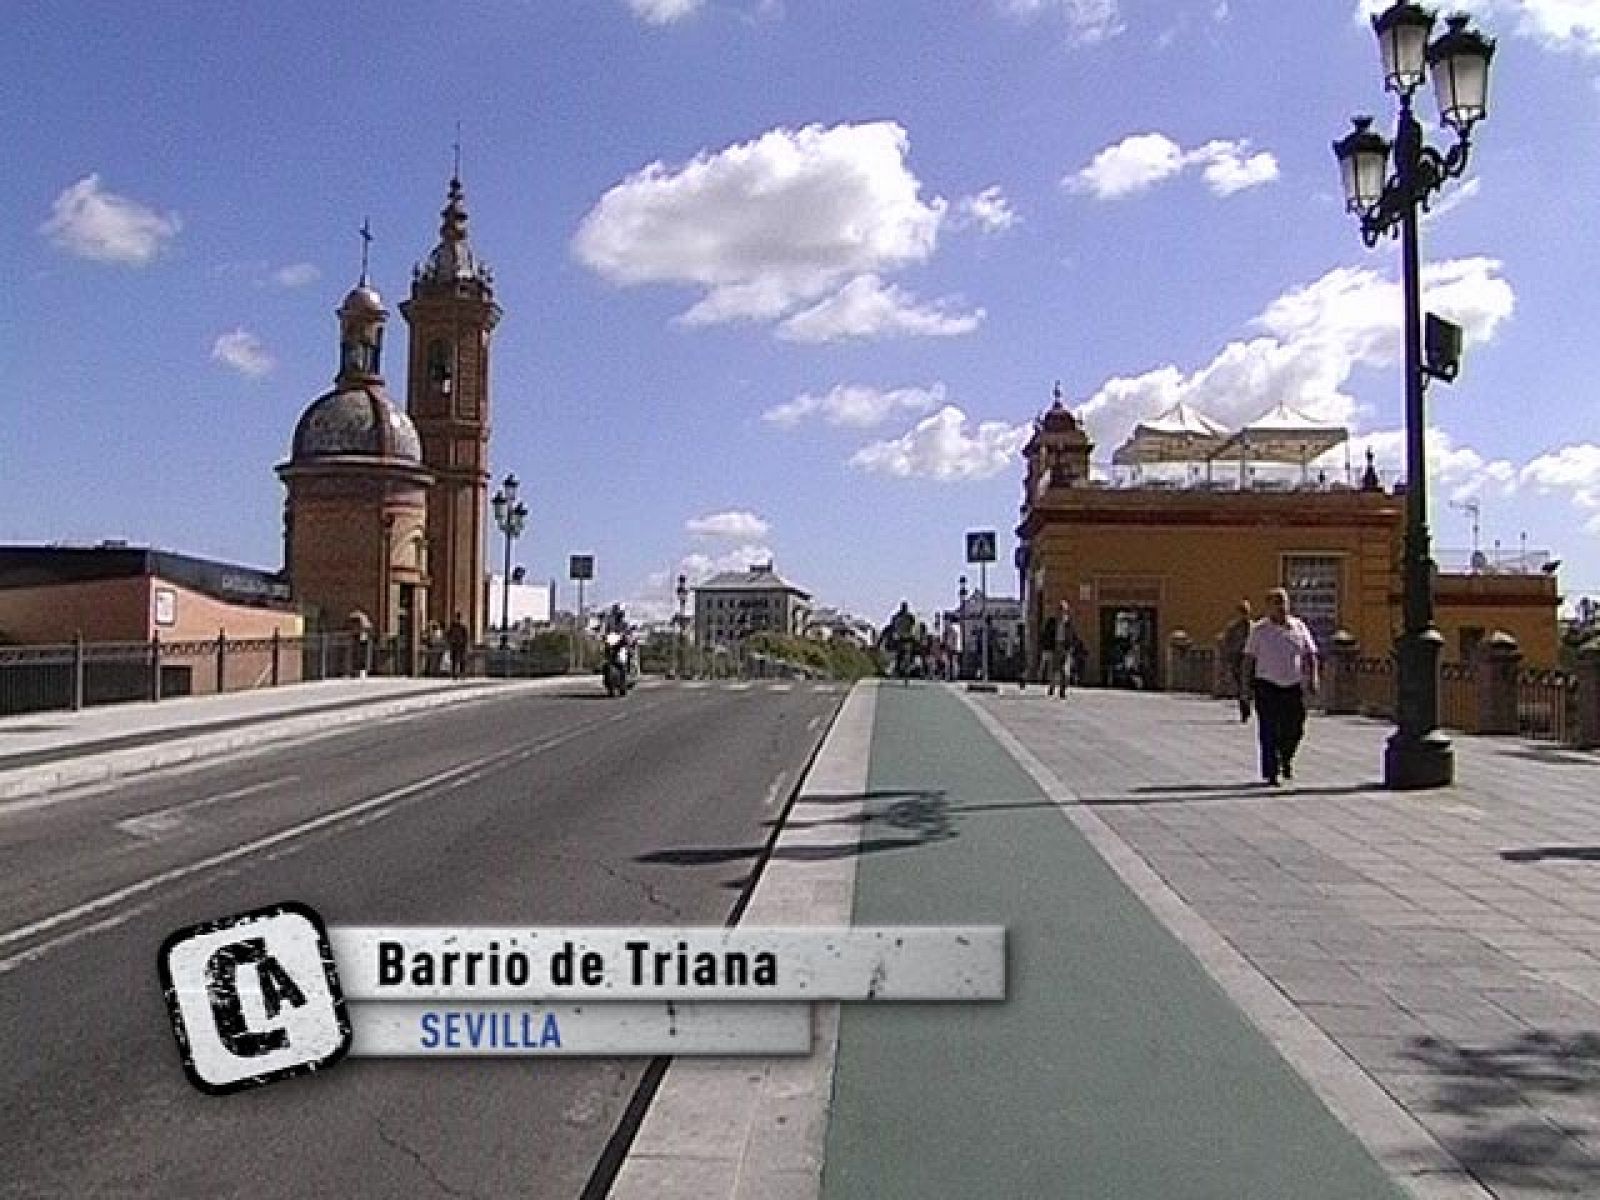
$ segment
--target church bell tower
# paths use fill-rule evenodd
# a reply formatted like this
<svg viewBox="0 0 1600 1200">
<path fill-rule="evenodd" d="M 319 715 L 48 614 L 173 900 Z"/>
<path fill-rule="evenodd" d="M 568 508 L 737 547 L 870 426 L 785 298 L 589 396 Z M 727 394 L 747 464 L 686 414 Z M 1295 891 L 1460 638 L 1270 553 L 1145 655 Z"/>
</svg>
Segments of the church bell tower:
<svg viewBox="0 0 1600 1200">
<path fill-rule="evenodd" d="M 458 170 L 450 181 L 437 247 L 414 269 L 410 297 L 399 306 L 410 332 L 407 410 L 421 437 L 423 463 L 437 480 L 428 497 L 429 618 L 447 629 L 459 613 L 475 644 L 482 639 L 486 622 L 484 549 L 487 506 L 490 398 L 489 377 L 491 336 L 502 314 L 494 299 L 492 272 L 474 256 L 467 234 L 468 217 Z"/>
</svg>

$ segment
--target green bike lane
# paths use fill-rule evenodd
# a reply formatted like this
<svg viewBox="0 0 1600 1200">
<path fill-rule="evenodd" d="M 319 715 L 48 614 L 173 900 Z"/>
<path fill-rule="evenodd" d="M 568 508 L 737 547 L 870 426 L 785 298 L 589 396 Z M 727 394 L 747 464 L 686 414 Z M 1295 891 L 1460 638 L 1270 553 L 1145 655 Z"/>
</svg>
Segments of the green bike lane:
<svg viewBox="0 0 1600 1200">
<path fill-rule="evenodd" d="M 853 920 L 858 924 L 1004 924 L 1008 929 L 1008 999 L 997 1004 L 843 1005 L 823 1181 L 825 1200 L 951 1197 L 1160 1200 L 1398 1200 L 1406 1196 L 1125 885 L 956 695 L 940 687 L 879 688 Z"/>
</svg>

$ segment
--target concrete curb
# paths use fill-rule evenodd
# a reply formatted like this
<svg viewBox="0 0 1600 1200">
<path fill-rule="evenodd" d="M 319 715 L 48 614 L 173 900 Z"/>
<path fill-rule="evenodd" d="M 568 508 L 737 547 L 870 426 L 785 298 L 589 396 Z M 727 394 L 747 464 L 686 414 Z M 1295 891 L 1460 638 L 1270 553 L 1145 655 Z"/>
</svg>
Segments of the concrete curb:
<svg viewBox="0 0 1600 1200">
<path fill-rule="evenodd" d="M 815 1200 L 820 1194 L 839 1034 L 839 1003 L 812 1004 L 813 1045 L 810 1055 L 795 1059 L 747 1058 L 677 1060 L 669 1069 L 610 1192 L 610 1200 Z M 875 685 L 860 682 L 853 687 L 802 785 L 793 809 L 740 924 L 752 926 L 851 925 L 858 858 L 853 853 L 819 858 L 787 857 L 781 852 L 798 848 L 842 848 L 838 828 L 827 821 L 847 822 L 864 806 L 876 702 Z M 860 826 L 844 840 L 852 845 L 861 838 Z M 856 798 L 842 806 L 839 797 Z"/>
<path fill-rule="evenodd" d="M 52 763 L 0 772 L 0 799 L 32 797 L 146 773 L 274 743 L 350 732 L 353 725 L 410 715 L 437 708 L 501 696 L 549 689 L 582 677 L 556 676 L 526 681 L 500 681 L 417 696 L 379 699 L 310 714 L 288 712 L 264 717 L 248 726 L 220 733 L 176 737 L 149 745 L 87 755 Z"/>
</svg>

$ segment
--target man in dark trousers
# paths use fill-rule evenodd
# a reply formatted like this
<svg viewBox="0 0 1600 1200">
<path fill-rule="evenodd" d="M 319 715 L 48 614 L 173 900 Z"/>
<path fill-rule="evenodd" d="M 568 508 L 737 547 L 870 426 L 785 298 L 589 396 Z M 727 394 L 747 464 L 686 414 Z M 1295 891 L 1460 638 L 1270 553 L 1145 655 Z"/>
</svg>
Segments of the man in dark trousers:
<svg viewBox="0 0 1600 1200">
<path fill-rule="evenodd" d="M 1062 599 L 1057 613 L 1048 621 L 1045 635 L 1047 639 L 1047 695 L 1057 695 L 1064 700 L 1073 674 L 1073 661 L 1076 639 L 1069 602 Z"/>
<path fill-rule="evenodd" d="M 1270 785 L 1279 784 L 1280 776 L 1293 779 L 1293 759 L 1304 734 L 1306 691 L 1316 692 L 1319 682 L 1316 642 L 1304 622 L 1290 613 L 1287 592 L 1280 587 L 1267 594 L 1267 617 L 1252 626 L 1244 647 L 1244 673 L 1251 686 L 1258 723 L 1262 778 Z"/>
<path fill-rule="evenodd" d="M 447 639 L 451 661 L 452 677 L 457 679 L 464 678 L 466 674 L 466 662 L 470 635 L 461 615 L 458 611 L 447 633 Z"/>
<path fill-rule="evenodd" d="M 1249 601 L 1241 599 L 1238 604 L 1236 617 L 1227 627 L 1223 634 L 1221 651 L 1231 684 L 1235 690 L 1241 722 L 1247 722 L 1251 714 L 1251 692 L 1244 674 L 1245 645 L 1252 625 L 1252 609 Z"/>
</svg>

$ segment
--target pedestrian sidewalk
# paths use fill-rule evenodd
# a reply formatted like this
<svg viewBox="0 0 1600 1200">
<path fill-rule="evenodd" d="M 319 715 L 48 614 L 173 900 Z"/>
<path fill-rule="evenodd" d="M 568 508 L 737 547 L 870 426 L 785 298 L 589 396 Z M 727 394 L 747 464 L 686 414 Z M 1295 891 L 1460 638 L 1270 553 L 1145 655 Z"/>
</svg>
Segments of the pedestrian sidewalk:
<svg viewBox="0 0 1600 1200">
<path fill-rule="evenodd" d="M 519 691 L 551 689 L 567 681 L 589 687 L 587 678 L 559 677 L 531 680 L 407 678 L 374 678 L 333 680 L 214 695 L 91 707 L 76 712 L 52 711 L 0 718 L 0 798 L 37 794 L 187 762 L 277 740 L 325 732 L 353 724 Z"/>
<path fill-rule="evenodd" d="M 1427 1200 L 1600 1195 L 1600 759 L 1507 739 L 1460 738 L 1457 787 L 1434 793 L 1387 794 L 1376 784 L 1386 725 L 1354 718 L 1312 718 L 1294 785 L 1270 790 L 1255 782 L 1254 734 L 1220 701 L 1080 690 L 1063 702 L 1032 690 L 975 697 L 945 686 L 866 686 L 853 694 L 787 822 L 745 922 L 895 924 L 1003 922 L 1009 929 L 1008 999 L 1000 1005 L 816 1005 L 811 1059 L 674 1063 L 612 1193 L 616 1197 L 1069 1197 L 1073 1200 L 1374 1200 L 1406 1196 Z"/>
</svg>

